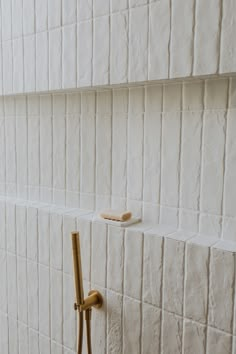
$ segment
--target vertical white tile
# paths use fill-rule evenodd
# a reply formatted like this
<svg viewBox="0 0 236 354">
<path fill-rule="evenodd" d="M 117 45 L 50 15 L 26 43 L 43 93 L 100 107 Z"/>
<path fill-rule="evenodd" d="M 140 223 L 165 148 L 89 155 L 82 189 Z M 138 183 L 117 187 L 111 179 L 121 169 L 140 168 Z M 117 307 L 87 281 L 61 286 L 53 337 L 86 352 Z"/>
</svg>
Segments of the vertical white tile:
<svg viewBox="0 0 236 354">
<path fill-rule="evenodd" d="M 77 6 L 77 0 L 62 0 L 62 12 L 63 10 L 62 19 L 63 25 L 71 24 L 76 22 Z"/>
<path fill-rule="evenodd" d="M 93 222 L 92 227 L 92 248 L 91 271 L 91 282 L 100 286 L 104 288 L 106 287 L 107 271 L 107 226 L 105 223 Z M 99 263 L 99 267 L 97 266 Z"/>
<path fill-rule="evenodd" d="M 66 128 L 67 132 L 66 137 L 67 141 L 66 158 L 66 189 L 68 192 L 66 203 L 73 207 L 79 207 L 79 197 L 78 197 L 80 182 L 80 154 L 81 150 L 80 145 L 80 122 L 79 115 L 73 116 L 67 115 Z M 72 192 L 70 197 L 69 192 Z"/>
<path fill-rule="evenodd" d="M 119 293 L 123 293 L 123 285 L 124 263 L 124 229 L 110 226 L 108 228 L 108 244 L 107 277 L 107 287 L 110 289 L 115 291 Z"/>
<path fill-rule="evenodd" d="M 61 24 L 62 8 L 62 0 L 52 0 L 48 1 L 48 25 L 49 29 L 53 28 L 60 27 L 62 23 Z"/>
<path fill-rule="evenodd" d="M 143 81 L 147 80 L 148 72 L 147 74 L 148 60 L 148 9 L 145 5 L 141 7 L 138 7 L 130 10 L 130 23 L 129 46 L 129 82 L 139 81 Z M 139 24 L 142 23 L 142 26 Z"/>
<path fill-rule="evenodd" d="M 65 146 L 65 119 L 54 119 L 53 122 L 53 189 L 54 187 L 53 196 L 53 200 L 55 204 L 65 205 L 65 183 L 66 185 L 65 176 L 65 153 L 66 155 Z"/>
<path fill-rule="evenodd" d="M 2 96 L 3 93 L 3 52 L 2 45 L 0 45 L 0 92 Z"/>
<path fill-rule="evenodd" d="M 192 243 L 188 243 L 186 251 L 186 264 L 185 272 L 186 270 L 185 281 L 185 290 L 184 315 L 188 318 L 192 319 L 197 322 L 206 323 L 207 317 L 208 293 L 209 271 L 209 247 L 205 247 Z"/>
<path fill-rule="evenodd" d="M 81 111 L 81 93 L 77 92 L 78 93 L 69 93 L 66 95 L 67 101 L 67 115 L 74 116 L 78 117 L 80 115 Z"/>
<path fill-rule="evenodd" d="M 161 154 L 161 130 L 162 120 L 161 116 L 162 106 L 162 86 L 155 86 L 153 87 L 146 87 L 146 95 L 144 123 L 144 165 L 143 196 L 143 200 L 148 202 L 157 203 L 159 202 L 160 186 Z"/>
<path fill-rule="evenodd" d="M 124 275 L 124 291 L 126 295 L 139 300 L 141 299 L 142 274 L 142 263 L 143 241 L 143 234 L 139 231 L 131 228 L 127 228 L 125 235 L 125 252 Z"/>
<path fill-rule="evenodd" d="M 7 313 L 7 272 L 7 259 L 6 252 L 1 250 L 0 253 L 0 265 L 1 269 L 0 276 L 0 281 L 2 285 L 1 284 L 0 293 L 0 308 L 3 313 Z"/>
<path fill-rule="evenodd" d="M 93 5 L 92 0 L 90 0 L 86 1 L 86 3 L 82 0 L 78 0 L 77 5 L 77 22 L 82 21 L 84 21 L 92 18 L 93 14 Z"/>
<path fill-rule="evenodd" d="M 113 91 L 113 103 L 112 126 L 112 160 L 117 162 L 112 164 L 112 194 L 123 198 L 126 196 L 127 174 L 127 125 L 128 117 L 127 113 L 128 107 L 128 89 L 119 89 Z M 122 139 L 119 138 L 122 136 Z"/>
<path fill-rule="evenodd" d="M 84 22 L 79 22 L 77 29 L 77 41 L 78 39 L 77 48 L 77 86 L 80 87 L 87 86 L 91 86 L 92 80 L 92 70 L 93 48 L 93 25 L 92 21 L 86 21 Z M 83 39 L 86 38 L 86 41 Z"/>
<path fill-rule="evenodd" d="M 41 193 L 40 198 L 46 202 L 51 202 L 52 195 L 51 197 L 50 189 L 52 189 L 53 167 L 52 160 L 53 162 L 53 147 L 52 119 L 51 115 L 46 114 L 45 116 L 41 108 L 40 117 L 40 177 Z M 51 101 L 51 96 L 49 100 Z"/>
<path fill-rule="evenodd" d="M 8 319 L 7 315 L 0 313 L 0 330 L 1 334 L 0 339 L 0 349 L 1 353 L 8 353 L 9 351 L 9 343 L 8 330 L 9 326 Z"/>
<path fill-rule="evenodd" d="M 56 29 L 49 32 L 49 89 L 60 89 L 62 86 L 62 35 L 60 27 L 59 29 Z"/>
<path fill-rule="evenodd" d="M 206 80 L 205 83 L 205 108 L 208 109 L 226 109 L 228 106 L 229 97 L 228 99 L 229 92 L 229 79 L 225 78 L 220 78 L 222 79 L 210 80 Z"/>
<path fill-rule="evenodd" d="M 16 184 L 16 132 L 16 120 L 14 116 L 7 116 L 5 122 L 6 146 L 6 182 L 9 183 Z"/>
<path fill-rule="evenodd" d="M 56 354 L 63 354 L 64 348 L 60 345 L 55 342 L 51 341 L 51 353 Z"/>
<path fill-rule="evenodd" d="M 209 327 L 207 337 L 207 354 L 216 353 L 214 354 L 231 353 L 232 351 L 232 336 L 223 332 L 221 332 L 216 329 Z"/>
<path fill-rule="evenodd" d="M 103 302 L 104 300 L 103 306 L 100 311 L 94 311 L 92 315 L 93 316 L 93 320 L 91 322 L 91 332 L 94 333 L 93 340 L 93 348 L 97 348 L 98 353 L 105 354 L 106 352 L 106 346 L 107 342 L 106 338 L 107 328 L 107 315 L 105 311 L 106 307 L 107 309 L 107 304 L 106 293 L 105 291 L 99 288 L 98 289 L 101 293 L 103 297 Z"/>
<path fill-rule="evenodd" d="M 224 112 L 205 112 L 204 117 L 203 153 L 202 172 L 201 195 L 201 209 L 206 212 L 220 215 L 221 213 L 222 196 L 223 192 L 223 177 L 224 173 L 223 168 L 224 163 L 225 135 L 226 113 Z M 217 140 L 217 146 L 212 139 Z"/>
<path fill-rule="evenodd" d="M 39 320 L 39 292 L 38 271 L 38 264 L 37 264 L 33 262 L 28 262 L 27 265 L 27 273 L 28 295 L 28 323 L 29 327 L 33 329 L 38 330 Z"/>
<path fill-rule="evenodd" d="M 62 304 L 63 299 L 62 290 L 62 273 L 59 271 L 51 269 L 51 286 L 50 284 L 51 293 L 51 339 L 56 341 L 61 344 L 62 340 L 63 327 Z"/>
<path fill-rule="evenodd" d="M 75 231 L 76 229 L 76 219 L 72 217 L 68 216 L 64 216 L 63 219 L 63 272 L 72 275 L 73 273 L 73 268 L 72 249 L 71 232 Z M 83 275 L 84 277 L 84 273 L 83 271 Z"/>
<path fill-rule="evenodd" d="M 160 353 L 160 345 L 161 323 L 161 310 L 148 304 L 143 304 L 142 311 L 143 309 L 142 318 L 142 354 L 156 353 Z"/>
<path fill-rule="evenodd" d="M 28 331 L 28 327 L 25 325 L 19 322 L 18 323 L 18 332 L 19 350 L 19 354 L 29 354 L 29 344 Z"/>
<path fill-rule="evenodd" d="M 6 151 L 5 136 L 5 120 L 4 118 L 0 118 L 0 158 L 1 162 L 0 177 L 0 192 L 3 196 L 5 193 L 5 184 L 6 162 L 6 156 L 5 149 Z M 1 75 L 0 78 L 1 80 Z M 1 52 L 0 54 L 1 56 Z M 1 66 L 1 62 L 0 64 Z M 0 89 L 1 91 L 1 87 Z"/>
<path fill-rule="evenodd" d="M 37 208 L 32 207 L 28 207 L 27 212 L 27 258 L 37 262 L 38 258 L 38 212 Z"/>
<path fill-rule="evenodd" d="M 194 81 L 190 81 L 192 82 L 185 81 L 183 84 L 183 111 L 196 111 L 203 110 L 204 90 L 204 81 L 198 80 Z"/>
<path fill-rule="evenodd" d="M 162 287 L 163 279 L 162 281 L 163 267 L 163 246 L 164 242 L 162 237 L 160 237 L 156 234 L 150 232 L 144 233 L 144 244 L 143 267 L 143 301 L 147 302 L 147 303 L 155 305 L 161 308 L 162 291 Z"/>
<path fill-rule="evenodd" d="M 72 277 L 70 275 L 64 274 L 63 277 L 63 345 L 73 350 L 75 350 L 76 346 L 76 318 L 77 314 L 74 308 L 73 304 L 75 300 L 74 293 L 74 281 Z"/>
<path fill-rule="evenodd" d="M 23 257 L 18 257 L 17 260 L 17 291 L 18 311 L 18 320 L 26 325 L 28 322 L 27 299 L 27 263 L 26 259 L 22 258 Z"/>
<path fill-rule="evenodd" d="M 184 354 L 203 354 L 205 353 L 206 341 L 206 327 L 204 326 L 188 320 L 184 320 L 183 350 Z"/>
<path fill-rule="evenodd" d="M 27 253 L 27 210 L 25 206 L 16 206 L 16 234 L 17 250 L 17 254 L 22 257 L 26 257 Z"/>
<path fill-rule="evenodd" d="M 46 337 L 39 335 L 39 353 L 41 354 L 46 353 L 50 354 L 51 350 L 50 352 L 50 339 L 47 337 Z"/>
<path fill-rule="evenodd" d="M 186 77 L 191 75 L 192 67 L 192 58 L 193 54 L 192 52 L 194 36 L 194 32 L 193 28 L 195 19 L 194 18 L 195 4 L 195 0 L 188 1 L 187 5 L 184 0 L 180 1 L 173 1 L 172 6 L 171 36 L 170 51 L 170 77 Z M 181 40 L 182 45 L 179 44 Z"/>
<path fill-rule="evenodd" d="M 35 58 L 36 52 L 36 38 L 35 34 L 30 36 L 24 37 L 24 90 L 27 92 L 34 92 L 36 88 L 36 56 Z"/>
<path fill-rule="evenodd" d="M 27 128 L 26 105 L 26 100 L 24 97 L 22 100 L 22 104 L 25 110 L 21 116 L 18 116 L 18 105 L 16 100 L 16 140 L 17 162 L 17 193 L 18 197 L 26 199 L 27 197 L 27 187 L 28 177 L 27 173 L 28 169 L 28 136 L 27 132 L 28 126 Z"/>
<path fill-rule="evenodd" d="M 179 176 L 180 154 L 180 140 L 181 120 L 181 116 L 179 112 L 178 112 L 181 108 L 181 85 L 179 84 L 164 86 L 164 110 L 162 124 L 162 164 L 161 179 L 162 183 L 161 194 L 161 204 L 174 207 L 178 207 L 179 191 Z"/>
<path fill-rule="evenodd" d="M 80 207 L 87 209 L 94 209 L 94 202 L 92 194 L 94 193 L 95 189 L 95 144 L 96 124 L 94 111 L 92 114 L 89 112 L 83 111 L 83 103 L 86 99 L 86 96 L 82 95 L 82 104 L 81 127 L 81 164 L 80 168 L 81 172 L 80 185 L 80 190 L 82 194 L 86 194 L 86 198 L 80 200 Z M 89 95 L 94 99 L 94 95 L 93 93 Z M 95 107 L 95 102 L 93 99 L 92 105 Z"/>
<path fill-rule="evenodd" d="M 8 319 L 8 323 L 9 329 L 8 327 L 9 335 L 9 352 L 13 354 L 17 354 L 18 352 L 18 333 L 17 322 L 16 320 L 9 317 Z"/>
<path fill-rule="evenodd" d="M 170 24 L 170 3 L 166 1 L 156 1 L 150 4 L 150 10 L 149 49 L 148 77 L 149 80 L 158 79 L 164 79 L 168 78 L 169 64 L 169 52 Z"/>
<path fill-rule="evenodd" d="M 16 218 L 15 205 L 11 203 L 7 203 L 6 206 L 6 232 L 7 246 L 7 250 L 13 253 L 16 253 L 16 227 L 15 222 Z"/>
<path fill-rule="evenodd" d="M 201 213 L 199 219 L 199 232 L 202 234 L 220 238 L 221 237 L 222 225 L 222 218 L 221 216 L 204 213 Z"/>
<path fill-rule="evenodd" d="M 60 107 L 60 103 L 64 103 L 65 95 L 59 95 L 54 97 L 53 128 L 53 187 L 56 189 L 60 189 L 65 190 L 65 171 L 66 167 L 65 163 L 66 145 L 66 121 L 65 116 L 63 111 L 63 107 Z M 59 203 L 64 202 L 59 200 L 55 200 L 55 194 L 54 197 L 54 202 Z M 60 112 L 58 114 L 57 110 Z"/>
<path fill-rule="evenodd" d="M 128 198 L 138 200 L 142 199 L 143 168 L 143 112 L 144 108 L 143 103 L 143 95 L 144 93 L 142 88 L 136 88 L 134 89 L 130 89 L 129 115 L 128 120 L 128 148 L 127 171 L 127 184 Z"/>
<path fill-rule="evenodd" d="M 14 319 L 18 318 L 17 317 L 17 269 L 16 256 L 12 254 L 9 253 L 7 256 L 7 285 L 8 305 L 8 314 Z"/>
<path fill-rule="evenodd" d="M 109 33 L 110 35 L 109 26 L 109 17 L 99 17 L 94 19 L 94 36 L 93 59 L 93 85 L 101 85 L 108 84 L 109 82 Z M 101 50 L 101 43 L 103 43 L 103 50 Z"/>
<path fill-rule="evenodd" d="M 201 144 L 202 122 L 202 112 L 184 112 L 182 116 L 182 137 L 181 148 L 182 152 L 181 161 L 181 168 L 180 179 L 181 183 L 180 188 L 180 203 L 181 207 L 188 209 L 194 210 L 198 210 L 199 206 L 200 186 L 201 164 Z"/>
<path fill-rule="evenodd" d="M 49 337 L 50 337 L 50 272 L 49 268 L 42 265 L 39 265 L 39 332 Z"/>
<path fill-rule="evenodd" d="M 222 4 L 223 8 L 222 12 L 223 12 L 222 24 L 221 33 L 221 38 L 220 69 L 220 73 L 227 73 L 235 71 L 236 64 L 235 57 L 236 55 L 235 50 L 236 46 L 235 37 L 234 32 L 235 34 L 235 15 L 236 11 L 235 2 L 231 0 L 225 3 L 224 1 Z M 230 17 L 231 21 L 228 21 Z"/>
<path fill-rule="evenodd" d="M 141 304 L 137 301 L 131 299 L 127 297 L 124 298 L 123 327 L 123 352 L 126 353 L 140 353 L 141 351 L 140 345 L 141 325 Z"/>
<path fill-rule="evenodd" d="M 111 84 L 121 83 L 127 82 L 128 78 L 128 29 L 128 12 L 122 13 L 116 13 L 111 16 L 111 44 L 110 75 L 110 80 Z"/>
<path fill-rule="evenodd" d="M 32 353 L 39 354 L 39 337 L 38 332 L 37 332 L 30 328 L 29 331 L 29 352 Z"/>
<path fill-rule="evenodd" d="M 7 247 L 5 246 L 7 245 L 6 240 L 6 206 L 5 201 L 0 201 L 0 248 L 6 250 Z"/>
<path fill-rule="evenodd" d="M 39 162 L 39 138 L 40 140 L 39 133 L 39 117 L 37 116 L 31 116 L 33 117 L 29 117 L 28 122 L 28 185 L 31 187 L 38 188 L 39 186 L 39 169 L 40 171 Z M 29 198 L 38 200 L 39 198 L 39 190 L 35 189 L 35 193 L 33 189 L 32 188 L 32 192 L 29 188 Z"/>
<path fill-rule="evenodd" d="M 35 1 L 33 0 L 23 0 L 23 34 L 26 35 L 31 34 L 35 32 Z"/>
<path fill-rule="evenodd" d="M 48 33 L 46 32 L 36 33 L 36 90 L 39 91 L 44 91 L 48 90 L 48 82 L 49 74 L 48 65 L 49 61 L 48 52 Z"/>
<path fill-rule="evenodd" d="M 12 92 L 13 86 L 13 60 L 12 45 L 12 41 L 6 41 L 2 43 L 2 53 L 3 73 L 3 90 L 4 94 L 11 94 Z"/>
<path fill-rule="evenodd" d="M 96 0 L 94 3 L 93 13 L 95 18 L 96 17 L 103 16 L 109 14 L 109 0 Z"/>
<path fill-rule="evenodd" d="M 62 270 L 63 258 L 62 260 L 63 239 L 62 237 L 63 223 L 62 215 L 56 214 L 57 213 L 52 213 L 50 217 L 50 265 L 54 268 L 60 270 Z"/>
<path fill-rule="evenodd" d="M 182 318 L 174 314 L 166 312 L 163 312 L 162 315 L 163 315 L 162 330 L 162 352 L 180 354 L 182 353 L 182 346 L 183 326 L 183 322 Z"/>
<path fill-rule="evenodd" d="M 36 23 L 36 32 L 41 32 L 47 30 L 48 24 L 48 0 L 36 0 L 35 3 L 35 11 L 36 17 L 35 15 Z M 49 2 L 51 2 L 50 0 Z"/>
<path fill-rule="evenodd" d="M 91 218 L 88 214 L 88 217 L 84 217 L 82 216 L 77 218 L 77 230 L 79 231 L 80 237 L 80 242 L 82 258 L 83 278 L 87 281 L 91 281 L 91 252 L 92 230 L 92 225 Z M 95 225 L 95 231 L 97 227 Z M 71 263 L 71 258 L 70 261 Z"/>
<path fill-rule="evenodd" d="M 97 114 L 96 125 L 96 194 L 104 196 L 109 196 L 111 193 L 111 145 L 112 141 L 111 132 L 112 120 L 111 116 L 101 112 Z M 98 204 L 96 207 L 100 209 Z"/>
<path fill-rule="evenodd" d="M 4 14 L 4 16 L 2 16 L 2 39 L 3 41 L 11 39 L 12 35 L 12 24 L 11 26 L 12 20 L 12 2 L 8 0 L 4 0 L 1 2 L 1 6 L 2 14 Z"/>
<path fill-rule="evenodd" d="M 70 25 L 72 26 L 67 26 L 63 28 L 63 40 L 62 69 L 63 80 L 62 84 L 63 88 L 75 88 L 76 86 L 76 32 L 77 28 L 76 25 Z M 64 1 L 64 2 L 68 3 L 68 0 Z"/>
<path fill-rule="evenodd" d="M 208 7 L 206 8 L 204 0 L 199 0 L 196 5 L 196 17 L 195 34 L 194 57 L 194 75 L 213 74 L 217 72 L 218 66 L 219 45 L 220 25 L 220 14 L 221 2 L 218 0 L 212 0 L 208 2 Z"/>
<path fill-rule="evenodd" d="M 228 216 L 236 217 L 236 197 L 235 190 L 232 186 L 235 179 L 236 173 L 235 167 L 236 155 L 236 143 L 235 139 L 233 135 L 234 130 L 236 127 L 236 123 L 235 116 L 233 111 L 229 111 L 227 117 L 227 130 L 226 149 L 227 153 L 226 154 L 225 180 L 224 199 L 224 208 L 223 213 Z"/>
<path fill-rule="evenodd" d="M 234 285 L 235 273 L 235 257 L 233 253 L 225 251 L 221 249 L 216 248 L 212 248 L 211 254 L 210 269 L 209 301 L 208 318 L 208 324 L 213 327 L 223 330 L 229 333 L 233 332 L 232 331 L 233 317 L 233 289 Z"/>
<path fill-rule="evenodd" d="M 236 241 L 236 219 L 234 218 L 229 218 L 225 217 L 223 218 L 222 227 L 222 238 L 226 240 Z"/>
<path fill-rule="evenodd" d="M 13 89 L 14 93 L 22 93 L 24 90 L 24 80 L 23 61 L 23 42 L 22 38 L 20 38 L 13 40 Z"/>
<path fill-rule="evenodd" d="M 47 211 L 41 210 L 39 208 L 38 219 L 38 239 L 39 253 L 38 255 L 39 259 L 39 263 L 46 265 L 49 265 L 50 257 L 50 215 Z"/>
<path fill-rule="evenodd" d="M 182 315 L 183 309 L 184 282 L 184 262 L 185 244 L 184 242 L 172 239 L 166 239 L 164 245 L 164 263 L 163 286 L 163 299 L 164 309 L 173 313 L 180 315 Z"/>
<path fill-rule="evenodd" d="M 12 38 L 21 37 L 22 37 L 23 25 L 23 0 L 12 0 Z M 10 17 L 6 16 L 9 22 L 10 24 L 9 18 Z M 11 2 L 7 1 L 9 4 L 10 6 L 10 3 Z"/>
<path fill-rule="evenodd" d="M 128 1 L 126 0 L 122 0 L 118 1 L 114 0 L 111 0 L 110 6 L 111 12 L 117 12 L 121 10 L 124 10 L 128 8 Z"/>
<path fill-rule="evenodd" d="M 122 296 L 118 294 L 112 292 L 108 292 L 107 297 L 107 350 L 108 352 L 113 354 L 117 354 L 122 352 L 122 309 L 123 305 Z"/>
</svg>

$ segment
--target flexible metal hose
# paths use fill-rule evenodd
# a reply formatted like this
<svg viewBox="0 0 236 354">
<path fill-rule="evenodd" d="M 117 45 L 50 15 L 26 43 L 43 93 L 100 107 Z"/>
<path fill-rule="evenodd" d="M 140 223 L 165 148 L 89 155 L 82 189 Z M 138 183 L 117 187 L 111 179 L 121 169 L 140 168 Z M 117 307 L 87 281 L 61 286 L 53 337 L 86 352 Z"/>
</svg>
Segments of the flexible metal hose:
<svg viewBox="0 0 236 354">
<path fill-rule="evenodd" d="M 78 354 L 82 354 L 83 340 L 83 312 L 78 312 L 78 348 L 77 352 Z"/>
<path fill-rule="evenodd" d="M 91 308 L 90 308 L 86 310 L 85 315 L 86 321 L 87 337 L 87 344 L 88 354 L 92 354 L 91 337 Z"/>
</svg>

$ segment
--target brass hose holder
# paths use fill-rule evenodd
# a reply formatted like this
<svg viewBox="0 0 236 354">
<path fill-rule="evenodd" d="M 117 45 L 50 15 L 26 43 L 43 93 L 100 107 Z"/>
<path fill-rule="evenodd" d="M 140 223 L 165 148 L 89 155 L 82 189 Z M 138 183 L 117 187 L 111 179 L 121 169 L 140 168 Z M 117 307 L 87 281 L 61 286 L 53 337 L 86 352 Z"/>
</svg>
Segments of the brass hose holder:
<svg viewBox="0 0 236 354">
<path fill-rule="evenodd" d="M 97 309 L 102 307 L 103 301 L 102 295 L 98 291 L 94 290 L 91 290 L 89 293 L 87 298 L 85 298 L 83 304 L 79 305 L 75 303 L 74 306 L 74 308 L 77 312 L 77 310 L 80 312 L 85 311 L 92 308 L 92 307 L 97 308 Z"/>
</svg>

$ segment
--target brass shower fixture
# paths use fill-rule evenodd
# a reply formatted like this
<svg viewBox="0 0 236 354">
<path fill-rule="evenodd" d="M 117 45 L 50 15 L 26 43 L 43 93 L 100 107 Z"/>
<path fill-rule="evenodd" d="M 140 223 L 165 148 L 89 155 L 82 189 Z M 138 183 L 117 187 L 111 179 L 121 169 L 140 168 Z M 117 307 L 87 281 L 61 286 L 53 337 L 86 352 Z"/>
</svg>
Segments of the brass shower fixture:
<svg viewBox="0 0 236 354">
<path fill-rule="evenodd" d="M 78 232 L 71 232 L 72 244 L 73 257 L 74 273 L 74 278 L 76 298 L 76 303 L 74 304 L 74 308 L 78 313 L 78 343 L 77 354 L 82 354 L 83 338 L 83 312 L 85 312 L 85 316 L 87 333 L 87 340 L 88 354 L 92 354 L 91 341 L 91 323 L 90 325 L 92 307 L 99 308 L 102 306 L 103 300 L 102 295 L 96 290 L 91 290 L 88 295 L 88 297 L 84 298 L 83 284 L 82 271 L 82 266 L 80 246 L 80 237 Z"/>
</svg>

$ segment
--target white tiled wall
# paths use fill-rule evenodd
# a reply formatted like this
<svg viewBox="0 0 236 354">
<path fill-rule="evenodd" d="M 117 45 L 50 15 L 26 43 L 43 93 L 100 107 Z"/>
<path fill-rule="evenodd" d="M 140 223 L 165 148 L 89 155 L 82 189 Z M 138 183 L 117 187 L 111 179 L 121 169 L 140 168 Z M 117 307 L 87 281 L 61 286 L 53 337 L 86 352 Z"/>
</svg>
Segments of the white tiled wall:
<svg viewBox="0 0 236 354">
<path fill-rule="evenodd" d="M 235 0 L 211 0 L 206 4 L 204 0 L 190 0 L 186 3 L 182 0 L 148 0 L 142 1 L 114 0 L 110 1 L 104 0 L 0 0 L 0 93 L 8 94 L 33 92 L 100 85 L 127 83 L 171 78 L 188 77 L 213 74 L 235 73 L 236 69 L 235 17 L 236 9 Z"/>
<path fill-rule="evenodd" d="M 74 296 L 73 268 L 70 232 L 76 229 L 80 230 L 85 294 L 92 288 L 98 289 L 104 295 L 104 306 L 99 310 L 93 310 L 92 321 L 92 341 L 94 354 L 108 353 L 129 354 L 139 353 L 148 354 L 160 353 L 219 354 L 234 353 L 235 331 L 235 244 L 229 241 L 220 241 L 216 238 L 203 236 L 166 226 L 159 226 L 153 229 L 150 225 L 144 224 L 123 228 L 108 225 L 96 221 L 92 213 L 75 209 L 61 208 L 38 203 L 22 202 L 9 198 L 0 200 L 0 214 L 2 218 L 0 226 L 0 283 L 0 354 L 22 354 L 41 353 L 45 354 L 68 353 L 74 354 L 76 349 L 76 314 L 73 308 Z M 84 341 L 84 354 L 86 345 Z"/>
<path fill-rule="evenodd" d="M 220 78 L 189 82 L 187 81 L 147 86 L 69 93 L 3 97 L 0 102 L 0 191 L 2 195 L 91 210 L 99 210 L 107 207 L 131 209 L 133 213 L 154 224 L 159 222 L 195 232 L 206 234 L 236 241 L 236 198 L 234 190 L 236 145 L 234 141 L 236 97 L 235 79 Z"/>
</svg>

